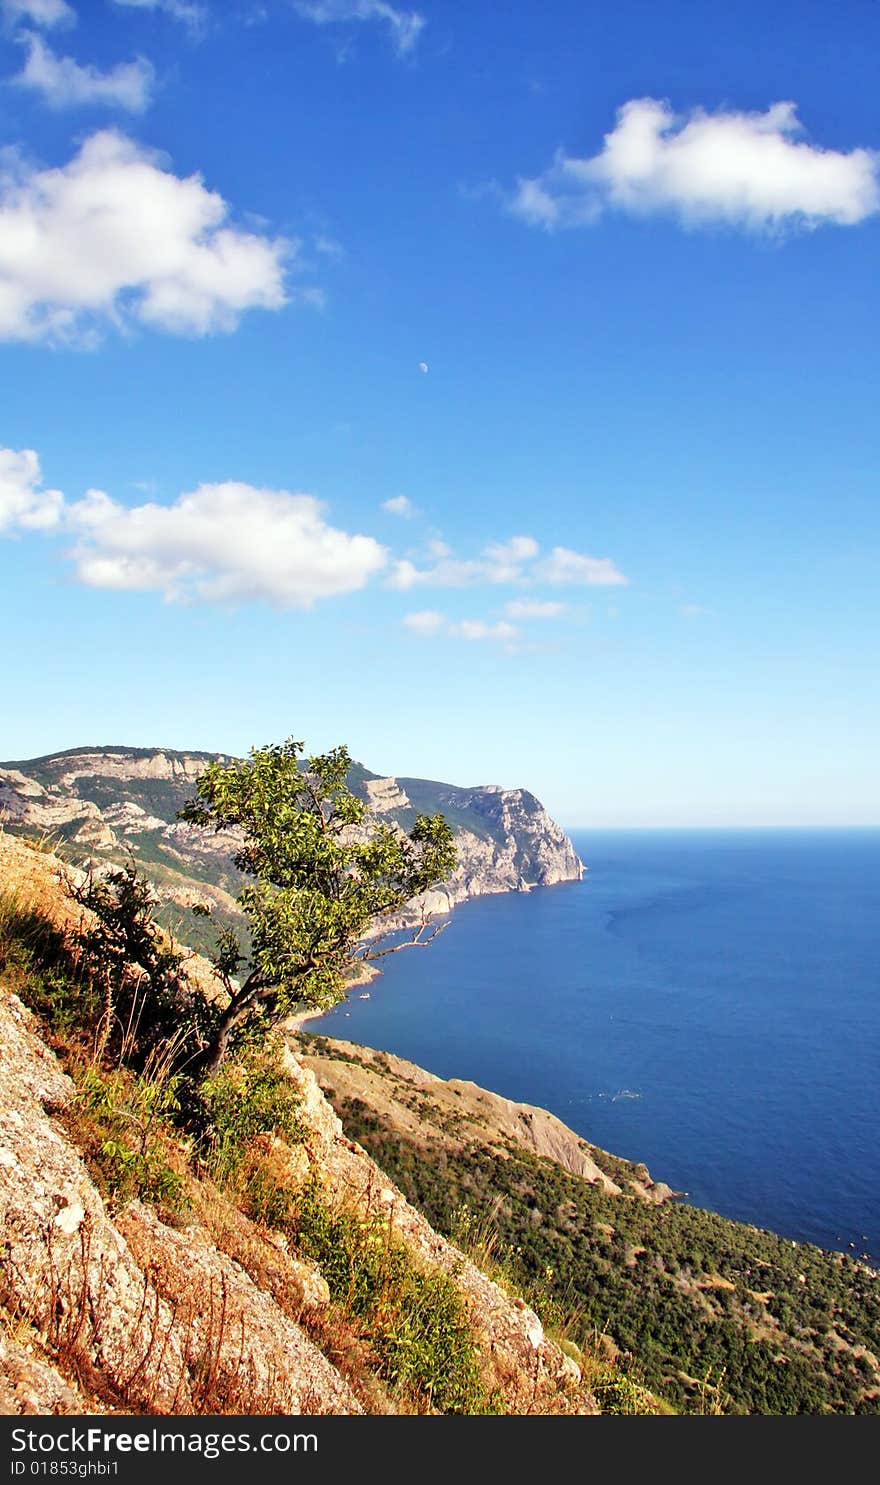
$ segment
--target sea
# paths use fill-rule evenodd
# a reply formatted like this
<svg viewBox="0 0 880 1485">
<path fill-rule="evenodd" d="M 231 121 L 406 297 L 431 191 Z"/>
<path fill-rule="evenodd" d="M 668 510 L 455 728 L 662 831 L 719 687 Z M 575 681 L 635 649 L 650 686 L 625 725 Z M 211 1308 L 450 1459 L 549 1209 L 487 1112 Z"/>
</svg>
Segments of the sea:
<svg viewBox="0 0 880 1485">
<path fill-rule="evenodd" d="M 430 945 L 384 958 L 382 976 L 306 1029 L 391 1051 L 445 1077 L 468 1079 L 506 1096 L 548 1108 L 590 1142 L 646 1166 L 690 1202 L 773 1231 L 880 1263 L 880 829 L 573 831 L 572 839 L 588 870 L 582 882 L 476 899 L 457 907 L 445 931 Z"/>
</svg>

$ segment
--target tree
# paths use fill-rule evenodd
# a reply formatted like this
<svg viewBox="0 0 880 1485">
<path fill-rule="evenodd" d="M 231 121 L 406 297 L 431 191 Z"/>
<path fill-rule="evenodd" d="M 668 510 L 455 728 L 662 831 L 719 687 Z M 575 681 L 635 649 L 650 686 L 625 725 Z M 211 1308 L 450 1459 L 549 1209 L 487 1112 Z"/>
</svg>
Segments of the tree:
<svg viewBox="0 0 880 1485">
<path fill-rule="evenodd" d="M 179 812 L 180 818 L 198 827 L 236 832 L 235 865 L 250 879 L 237 897 L 250 926 L 250 949 L 245 955 L 233 930 L 222 933 L 215 962 L 230 998 L 203 1056 L 203 1072 L 208 1076 L 220 1066 L 232 1038 L 258 1018 L 274 1026 L 297 1006 L 328 1007 L 342 998 L 352 960 L 370 961 L 403 948 L 428 945 L 447 924 L 422 918 L 404 937 L 399 915 L 406 904 L 445 878 L 456 863 L 451 829 L 442 815 L 419 815 L 409 833 L 369 815 L 366 805 L 346 783 L 352 759 L 344 746 L 300 763 L 304 744 L 289 741 L 252 750 L 247 760 L 209 764 L 197 782 L 197 798 Z"/>
</svg>

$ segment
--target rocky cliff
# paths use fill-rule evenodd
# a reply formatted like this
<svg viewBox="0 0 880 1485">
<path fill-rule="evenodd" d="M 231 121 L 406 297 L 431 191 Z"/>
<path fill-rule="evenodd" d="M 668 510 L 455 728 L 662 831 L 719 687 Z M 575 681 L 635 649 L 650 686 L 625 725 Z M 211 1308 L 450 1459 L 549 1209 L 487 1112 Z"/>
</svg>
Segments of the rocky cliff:
<svg viewBox="0 0 880 1485">
<path fill-rule="evenodd" d="M 185 914 L 196 904 L 210 905 L 218 918 L 236 913 L 232 895 L 240 884 L 230 858 L 234 841 L 180 823 L 177 810 L 193 796 L 195 785 L 208 760 L 225 756 L 203 752 L 102 747 L 82 749 L 0 765 L 0 824 L 9 831 L 45 834 L 75 854 L 117 859 L 131 851 L 147 870 L 168 902 Z M 465 788 L 419 779 L 381 777 L 355 763 L 349 781 L 375 814 L 410 829 L 418 813 L 444 813 L 455 831 L 459 863 L 449 880 L 425 901 L 428 913 L 442 913 L 469 897 L 579 880 L 585 870 L 570 840 L 533 795 L 522 789 L 506 790 L 494 785 Z"/>
</svg>

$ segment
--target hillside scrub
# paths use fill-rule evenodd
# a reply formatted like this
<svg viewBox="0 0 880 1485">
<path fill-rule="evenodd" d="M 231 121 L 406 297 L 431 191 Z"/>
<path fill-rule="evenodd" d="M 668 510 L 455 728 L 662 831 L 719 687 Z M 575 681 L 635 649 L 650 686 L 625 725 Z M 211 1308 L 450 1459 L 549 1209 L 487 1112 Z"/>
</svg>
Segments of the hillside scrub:
<svg viewBox="0 0 880 1485">
<path fill-rule="evenodd" d="M 325 1194 L 313 1112 L 307 1113 L 283 1040 L 251 1030 L 210 1077 L 192 1080 L 180 1051 L 192 1029 L 182 1022 L 164 1039 L 151 1012 L 142 1013 L 137 998 L 150 992 L 143 966 L 127 966 L 137 990 L 129 1006 L 123 966 L 109 996 L 99 916 L 84 907 L 86 917 L 60 930 L 37 910 L 7 895 L 0 897 L 0 1010 L 16 995 L 33 1010 L 72 1084 L 70 1096 L 54 1097 L 51 1115 L 94 1181 L 95 1195 L 139 1262 L 147 1264 L 155 1290 L 153 1330 L 143 1334 L 151 1362 L 130 1375 L 102 1352 L 102 1270 L 94 1271 L 89 1238 L 72 1268 L 57 1270 L 71 1321 L 53 1329 L 32 1304 L 16 1297 L 16 1271 L 3 1267 L 3 1289 L 18 1327 L 28 1324 L 52 1367 L 93 1376 L 93 1404 L 163 1413 L 173 1393 L 179 1411 L 278 1411 L 281 1380 L 258 1357 L 273 1328 L 261 1330 L 252 1344 L 244 1318 L 248 1306 L 279 1307 L 329 1361 L 342 1393 L 330 1386 L 328 1408 L 385 1412 L 498 1412 L 507 1407 L 487 1365 L 486 1343 L 453 1276 L 415 1254 L 394 1230 L 390 1207 L 383 1214 Z M 177 1361 L 178 1381 L 152 1370 L 190 1332 Z M 559 1397 L 566 1411 L 579 1409 L 579 1393 Z M 185 1276 L 195 1262 L 205 1275 L 195 1286 Z M 177 1005 L 185 1010 L 191 987 L 183 984 Z M 312 1399 L 305 1410 L 323 1411 L 324 1405 Z M 115 1014 L 125 1001 L 125 1021 Z"/>
<path fill-rule="evenodd" d="M 826 1252 L 676 1201 L 657 1207 L 626 1195 L 611 1195 L 513 1144 L 503 1154 L 477 1142 L 414 1140 L 375 1115 L 362 1101 L 341 1099 L 335 1102 L 348 1134 L 366 1148 L 435 1227 L 461 1243 L 477 1233 L 477 1261 L 494 1263 L 496 1272 L 586 1356 L 596 1355 L 596 1337 L 606 1336 L 605 1351 L 620 1358 L 621 1368 L 680 1411 L 789 1414 L 880 1413 L 880 1285 L 874 1272 L 845 1255 Z M 611 1399 L 594 1373 L 590 1382 L 606 1410 Z M 323 1039 L 322 1056 L 332 1055 L 333 1044 Z"/>
</svg>

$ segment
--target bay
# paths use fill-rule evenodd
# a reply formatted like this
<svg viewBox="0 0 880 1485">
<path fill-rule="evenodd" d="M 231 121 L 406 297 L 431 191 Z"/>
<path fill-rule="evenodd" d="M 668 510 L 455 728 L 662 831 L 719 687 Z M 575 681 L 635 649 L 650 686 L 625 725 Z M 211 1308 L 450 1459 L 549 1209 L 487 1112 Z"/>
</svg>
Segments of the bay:
<svg viewBox="0 0 880 1485">
<path fill-rule="evenodd" d="M 575 845 L 589 868 L 583 882 L 474 900 L 458 908 L 441 937 L 426 950 L 408 950 L 385 960 L 382 977 L 307 1028 L 394 1052 L 444 1077 L 466 1078 L 511 1098 L 547 1107 L 594 1144 L 640 1162 L 692 1202 L 792 1237 L 880 1260 L 880 830 L 779 830 L 574 832 Z"/>
</svg>

